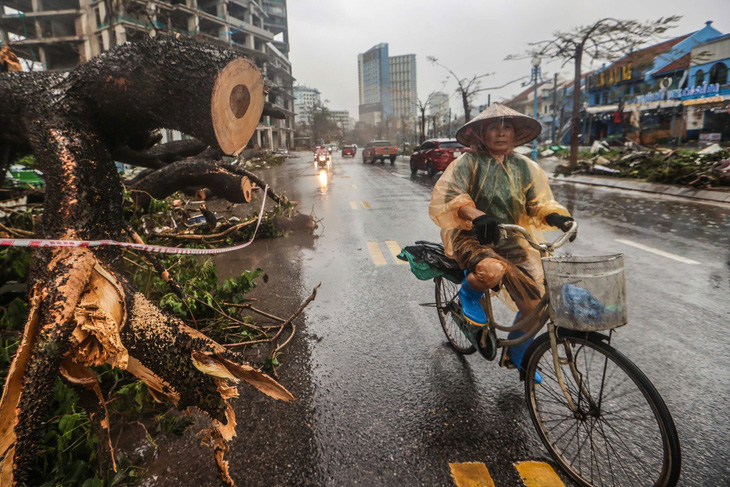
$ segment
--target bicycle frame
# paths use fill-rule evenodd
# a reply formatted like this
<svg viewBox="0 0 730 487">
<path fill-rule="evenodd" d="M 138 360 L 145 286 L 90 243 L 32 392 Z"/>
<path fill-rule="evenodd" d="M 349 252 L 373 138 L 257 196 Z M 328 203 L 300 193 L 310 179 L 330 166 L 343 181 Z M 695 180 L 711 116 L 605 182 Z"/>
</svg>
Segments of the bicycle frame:
<svg viewBox="0 0 730 487">
<path fill-rule="evenodd" d="M 584 387 L 581 375 L 570 358 L 561 359 L 559 355 L 555 325 L 549 321 L 548 305 L 550 300 L 547 282 L 543 280 L 545 292 L 537 305 L 532 312 L 510 327 L 499 325 L 495 320 L 490 296 L 486 294 L 482 302 L 487 318 L 487 328 L 493 332 L 497 330 L 509 332 L 518 330 L 523 331 L 530 323 L 534 323 L 530 329 L 523 335 L 515 339 L 497 339 L 496 344 L 497 348 L 507 347 L 521 344 L 535 337 L 547 323 L 556 375 L 560 386 L 571 410 L 577 414 L 580 410 L 573 400 L 566 386 L 560 365 L 569 365 L 574 379 L 579 387 L 583 396 L 590 400 L 591 396 Z M 553 243 L 539 243 L 522 227 L 518 225 L 501 225 L 502 230 L 521 236 L 534 248 L 539 251 L 541 258 L 551 255 L 553 251 L 562 246 L 577 232 L 578 226 L 577 222 L 571 222 L 571 228 Z M 482 333 L 481 345 L 485 347 L 486 333 Z"/>
<path fill-rule="evenodd" d="M 507 347 L 524 343 L 538 334 L 549 320 L 548 308 L 549 298 L 547 283 L 543 280 L 545 292 L 534 310 L 512 326 L 501 326 L 494 319 L 491 299 L 487 293 L 482 302 L 488 321 L 487 326 L 491 329 L 509 332 L 518 330 L 526 332 L 524 336 L 510 340 L 497 340 L 498 347 Z M 541 258 L 551 255 L 553 251 L 562 246 L 577 232 L 578 226 L 577 222 L 571 222 L 571 227 L 553 243 L 540 243 L 534 240 L 530 234 L 522 226 L 505 224 L 499 226 L 506 235 L 515 234 L 525 239 L 529 245 L 539 251 Z M 524 329 L 531 322 L 535 323 L 532 328 L 526 331 Z"/>
</svg>

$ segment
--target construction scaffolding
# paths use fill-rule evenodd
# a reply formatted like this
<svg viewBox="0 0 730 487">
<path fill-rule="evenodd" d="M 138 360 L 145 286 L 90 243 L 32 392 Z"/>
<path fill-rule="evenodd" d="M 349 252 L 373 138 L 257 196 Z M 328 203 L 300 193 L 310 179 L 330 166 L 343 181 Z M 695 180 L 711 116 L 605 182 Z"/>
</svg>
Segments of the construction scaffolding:
<svg viewBox="0 0 730 487">
<path fill-rule="evenodd" d="M 264 149 L 293 148 L 294 118 L 294 107 L 292 66 L 288 58 L 288 39 L 285 0 L 267 0 L 262 3 L 251 0 L 179 0 L 157 1 L 125 0 L 0 0 L 0 47 L 9 45 L 29 70 L 63 70 L 70 69 L 112 47 L 159 34 L 165 34 L 188 37 L 237 51 L 254 62 L 260 69 L 270 90 L 268 100 L 276 111 L 287 118 L 283 119 L 263 116 L 252 142 Z"/>
</svg>

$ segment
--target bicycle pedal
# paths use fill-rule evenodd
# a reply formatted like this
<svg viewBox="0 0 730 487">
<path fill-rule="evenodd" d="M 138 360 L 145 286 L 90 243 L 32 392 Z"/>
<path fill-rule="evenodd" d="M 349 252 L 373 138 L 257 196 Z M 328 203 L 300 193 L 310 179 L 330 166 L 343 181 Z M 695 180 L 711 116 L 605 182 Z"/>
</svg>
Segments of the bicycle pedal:
<svg viewBox="0 0 730 487">
<path fill-rule="evenodd" d="M 506 348 L 503 348 L 499 363 L 500 367 L 504 367 L 510 370 L 512 370 L 517 369 L 516 365 L 510 360 L 506 353 Z"/>
</svg>

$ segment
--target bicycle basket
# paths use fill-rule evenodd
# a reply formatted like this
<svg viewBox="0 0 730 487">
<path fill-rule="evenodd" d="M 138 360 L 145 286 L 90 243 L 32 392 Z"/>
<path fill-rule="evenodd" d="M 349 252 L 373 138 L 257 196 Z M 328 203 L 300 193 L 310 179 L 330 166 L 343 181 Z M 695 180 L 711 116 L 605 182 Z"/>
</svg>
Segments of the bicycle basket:
<svg viewBox="0 0 730 487">
<path fill-rule="evenodd" d="M 550 299 L 549 310 L 551 319 L 557 326 L 580 331 L 602 331 L 622 326 L 627 323 L 627 314 L 624 267 L 622 254 L 588 257 L 546 257 L 542 259 Z"/>
</svg>

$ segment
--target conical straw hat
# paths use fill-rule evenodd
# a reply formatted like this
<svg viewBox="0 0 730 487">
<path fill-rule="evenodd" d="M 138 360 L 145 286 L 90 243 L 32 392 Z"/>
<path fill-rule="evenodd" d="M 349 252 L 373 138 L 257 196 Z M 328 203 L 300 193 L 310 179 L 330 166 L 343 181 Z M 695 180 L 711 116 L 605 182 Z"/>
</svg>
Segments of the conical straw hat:
<svg viewBox="0 0 730 487">
<path fill-rule="evenodd" d="M 481 135 L 484 125 L 496 120 L 503 119 L 511 121 L 514 127 L 515 133 L 515 146 L 519 146 L 531 141 L 539 136 L 542 130 L 541 123 L 531 117 L 522 114 L 506 106 L 499 103 L 494 103 L 458 130 L 456 137 L 459 142 L 468 147 L 483 145 Z"/>
</svg>

